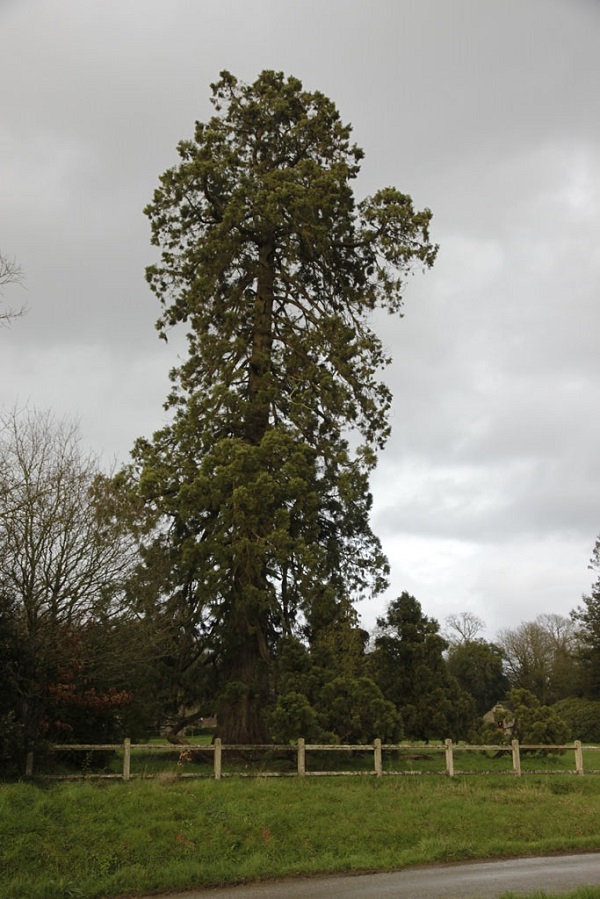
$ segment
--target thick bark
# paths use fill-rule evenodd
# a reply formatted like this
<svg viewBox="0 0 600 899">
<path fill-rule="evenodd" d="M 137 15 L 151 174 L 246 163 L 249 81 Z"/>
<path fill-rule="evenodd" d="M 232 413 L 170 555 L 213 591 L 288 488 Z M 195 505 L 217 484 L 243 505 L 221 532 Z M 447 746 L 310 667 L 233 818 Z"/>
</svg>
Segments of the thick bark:
<svg viewBox="0 0 600 899">
<path fill-rule="evenodd" d="M 224 676 L 226 685 L 219 704 L 217 734 L 225 744 L 260 744 L 268 741 L 268 732 L 264 718 L 264 709 L 268 700 L 269 688 L 268 663 L 261 653 L 259 643 L 251 629 L 247 627 L 244 641 L 240 643 L 237 652 L 232 654 L 224 671 Z"/>
<path fill-rule="evenodd" d="M 258 600 L 250 601 L 249 595 L 258 596 L 268 588 L 265 572 L 242 571 L 235 578 L 233 605 L 229 622 L 231 643 L 224 667 L 225 690 L 220 705 L 218 717 L 218 734 L 226 744 L 253 744 L 267 742 L 268 734 L 264 719 L 264 709 L 268 699 L 270 657 L 266 639 L 267 627 L 267 615 L 260 607 Z M 273 308 L 275 275 L 273 265 L 275 242 L 270 238 L 260 247 L 254 311 L 254 325 L 248 373 L 248 409 L 245 422 L 245 438 L 249 444 L 259 446 L 269 427 L 270 417 L 271 356 L 273 339 Z"/>
</svg>

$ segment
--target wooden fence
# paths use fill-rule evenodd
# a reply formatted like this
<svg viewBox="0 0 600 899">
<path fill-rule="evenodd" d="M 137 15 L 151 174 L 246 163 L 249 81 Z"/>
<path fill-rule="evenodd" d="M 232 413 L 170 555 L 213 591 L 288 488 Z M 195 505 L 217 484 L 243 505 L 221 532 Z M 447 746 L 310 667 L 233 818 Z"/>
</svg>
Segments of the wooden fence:
<svg viewBox="0 0 600 899">
<path fill-rule="evenodd" d="M 180 773 L 179 776 L 188 778 L 213 777 L 218 780 L 223 777 L 240 776 L 245 777 L 370 776 L 400 776 L 438 773 L 446 776 L 508 773 L 518 777 L 524 774 L 600 774 L 600 770 L 595 768 L 584 771 L 583 751 L 600 751 L 600 746 L 586 744 L 585 748 L 579 740 L 567 745 L 522 744 L 515 740 L 509 745 L 475 745 L 455 744 L 449 739 L 437 744 L 383 744 L 378 738 L 371 744 L 324 745 L 307 743 L 300 738 L 295 745 L 224 745 L 218 737 L 211 745 L 186 745 L 179 747 L 169 743 L 133 744 L 126 738 L 122 744 L 52 744 L 51 751 L 85 752 L 122 750 L 122 771 L 117 773 L 66 775 L 40 775 L 52 779 L 100 778 L 129 780 L 134 777 L 152 777 L 157 775 L 131 772 L 132 749 L 151 753 L 178 752 L 184 757 L 189 753 L 213 754 L 212 773 Z M 296 771 L 264 771 L 244 772 L 223 770 L 223 754 L 232 751 L 238 758 L 240 753 L 282 753 L 295 755 Z M 371 770 L 308 770 L 307 754 L 311 752 L 373 753 L 373 764 Z M 418 759 L 420 754 L 442 753 L 444 758 L 444 768 L 438 771 L 400 770 L 383 770 L 383 752 L 395 753 Z M 456 753 L 468 752 L 505 754 L 510 753 L 512 757 L 512 768 L 503 771 L 481 770 L 459 770 L 455 765 Z M 574 752 L 574 769 L 530 770 L 522 771 L 521 752 L 540 751 Z M 26 776 L 34 776 L 34 756 L 29 752 L 26 762 Z"/>
</svg>

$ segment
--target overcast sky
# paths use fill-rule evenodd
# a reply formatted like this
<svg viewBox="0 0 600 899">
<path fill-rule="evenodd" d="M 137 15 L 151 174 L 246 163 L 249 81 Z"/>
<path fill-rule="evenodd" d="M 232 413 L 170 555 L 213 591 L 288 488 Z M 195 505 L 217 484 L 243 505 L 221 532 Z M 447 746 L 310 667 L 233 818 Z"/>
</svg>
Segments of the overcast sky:
<svg viewBox="0 0 600 899">
<path fill-rule="evenodd" d="M 392 586 L 385 598 L 360 606 L 364 626 L 371 627 L 389 599 L 408 589 L 440 623 L 452 612 L 471 611 L 486 620 L 488 636 L 548 611 L 568 615 L 594 580 L 587 566 L 600 523 L 600 0 L 192 0 L 0 0 L 0 249 L 23 266 L 27 288 L 4 291 L 6 305 L 28 304 L 28 315 L 0 333 L 0 407 L 29 404 L 80 419 L 84 441 L 108 463 L 114 457 L 125 462 L 134 439 L 161 426 L 170 369 L 184 341 L 175 337 L 167 347 L 156 336 L 157 303 L 144 282 L 144 268 L 153 258 L 144 209 L 162 171 L 177 162 L 176 144 L 211 114 L 209 85 L 225 67 L 248 82 L 263 69 L 280 69 L 332 97 L 366 154 L 357 188 L 359 196 L 392 184 L 434 212 L 432 235 L 441 248 L 434 270 L 409 282 L 402 321 L 382 317 L 377 324 L 394 361 L 385 376 L 394 390 L 393 435 L 373 477 L 374 525 L 391 560 Z"/>
</svg>

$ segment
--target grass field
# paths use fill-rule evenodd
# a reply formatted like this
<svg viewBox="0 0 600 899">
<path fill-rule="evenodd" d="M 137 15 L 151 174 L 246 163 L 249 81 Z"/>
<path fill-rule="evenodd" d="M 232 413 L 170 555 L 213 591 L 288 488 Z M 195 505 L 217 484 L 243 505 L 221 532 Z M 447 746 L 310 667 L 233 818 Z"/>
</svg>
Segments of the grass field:
<svg viewBox="0 0 600 899">
<path fill-rule="evenodd" d="M 567 776 L 539 777 L 457 777 L 348 778 L 179 780 L 165 773 L 154 780 L 42 784 L 26 783 L 0 785 L 0 892 L 1 899 L 81 899 L 238 882 L 289 875 L 390 869 L 431 862 L 514 856 L 554 851 L 595 850 L 600 846 L 600 778 Z"/>
<path fill-rule="evenodd" d="M 499 899 L 600 899 L 600 886 L 598 887 L 584 887 L 567 893 L 559 894 L 549 894 L 543 891 L 537 891 L 533 893 L 521 894 L 517 894 L 510 892 L 503 894 Z"/>
</svg>

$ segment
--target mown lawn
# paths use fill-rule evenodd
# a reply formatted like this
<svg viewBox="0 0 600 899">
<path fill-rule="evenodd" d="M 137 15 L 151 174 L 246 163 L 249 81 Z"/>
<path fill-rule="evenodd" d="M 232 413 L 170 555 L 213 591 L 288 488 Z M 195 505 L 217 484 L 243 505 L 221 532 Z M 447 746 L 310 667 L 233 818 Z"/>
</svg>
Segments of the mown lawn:
<svg viewBox="0 0 600 899">
<path fill-rule="evenodd" d="M 321 872 L 391 869 L 430 862 L 536 854 L 556 850 L 594 850 L 600 846 L 600 778 L 571 776 L 487 777 L 316 778 L 296 779 L 240 779 L 184 781 L 165 775 L 152 781 L 0 784 L 0 896 L 4 899 L 52 899 L 58 897 L 100 897 Z"/>
</svg>

